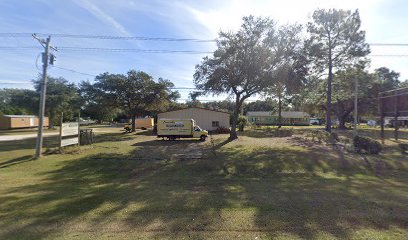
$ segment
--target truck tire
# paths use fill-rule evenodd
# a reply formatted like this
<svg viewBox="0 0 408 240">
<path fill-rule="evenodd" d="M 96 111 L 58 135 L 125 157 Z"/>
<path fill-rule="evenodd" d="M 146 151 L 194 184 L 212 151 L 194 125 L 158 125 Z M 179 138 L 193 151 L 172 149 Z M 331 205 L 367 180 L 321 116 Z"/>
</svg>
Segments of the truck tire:
<svg viewBox="0 0 408 240">
<path fill-rule="evenodd" d="M 200 137 L 200 141 L 205 141 L 207 137 L 208 136 L 202 135 Z"/>
</svg>

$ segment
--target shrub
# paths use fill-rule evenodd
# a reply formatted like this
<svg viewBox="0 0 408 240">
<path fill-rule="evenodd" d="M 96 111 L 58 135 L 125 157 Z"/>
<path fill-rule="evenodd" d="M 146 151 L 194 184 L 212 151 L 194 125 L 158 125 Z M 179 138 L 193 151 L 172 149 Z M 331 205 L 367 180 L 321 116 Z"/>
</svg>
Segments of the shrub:
<svg viewBox="0 0 408 240">
<path fill-rule="evenodd" d="M 218 134 L 228 134 L 230 133 L 230 129 L 225 127 L 221 127 L 223 126 L 219 127 L 214 131 L 214 132 Z"/>
<path fill-rule="evenodd" d="M 353 140 L 354 146 L 357 152 L 361 152 L 361 150 L 365 150 L 367 153 L 372 154 L 378 154 L 382 149 L 382 148 L 381 144 L 377 141 L 368 137 L 359 136 L 355 136 Z"/>
<path fill-rule="evenodd" d="M 399 146 L 401 150 L 402 154 L 406 154 L 408 150 L 408 143 L 399 143 Z"/>
<path fill-rule="evenodd" d="M 244 131 L 244 129 L 248 122 L 248 120 L 245 116 L 241 116 L 238 118 L 238 122 L 237 123 L 239 131 Z"/>
</svg>

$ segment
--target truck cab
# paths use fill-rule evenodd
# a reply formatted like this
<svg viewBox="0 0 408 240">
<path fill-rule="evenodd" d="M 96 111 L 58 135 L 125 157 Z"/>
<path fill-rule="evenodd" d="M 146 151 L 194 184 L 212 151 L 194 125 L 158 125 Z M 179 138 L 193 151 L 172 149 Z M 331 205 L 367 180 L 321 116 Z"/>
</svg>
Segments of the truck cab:
<svg viewBox="0 0 408 240">
<path fill-rule="evenodd" d="M 200 140 L 205 141 L 207 136 L 208 136 L 208 131 L 204 130 L 202 130 L 197 124 L 195 127 L 194 125 L 193 132 L 193 138 L 200 138 Z"/>
</svg>

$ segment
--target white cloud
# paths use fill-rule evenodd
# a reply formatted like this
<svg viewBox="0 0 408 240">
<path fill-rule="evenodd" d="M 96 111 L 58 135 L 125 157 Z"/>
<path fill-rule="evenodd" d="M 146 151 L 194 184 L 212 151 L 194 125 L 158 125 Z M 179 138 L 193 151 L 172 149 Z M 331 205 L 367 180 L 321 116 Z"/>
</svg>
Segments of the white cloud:
<svg viewBox="0 0 408 240">
<path fill-rule="evenodd" d="M 372 14 L 374 9 L 382 0 L 374 0 L 367 4 L 367 1 L 345 0 L 340 1 L 314 0 L 304 1 L 306 0 L 288 0 L 284 1 L 280 0 L 267 1 L 257 0 L 243 0 L 233 1 L 218 1 L 214 3 L 212 8 L 207 8 L 188 6 L 179 2 L 176 3 L 183 8 L 194 17 L 197 22 L 206 27 L 211 36 L 216 37 L 219 30 L 230 31 L 238 30 L 242 22 L 242 17 L 250 15 L 269 17 L 283 24 L 288 23 L 303 22 L 307 22 L 315 9 L 320 8 L 340 8 L 354 10 L 359 8 L 364 22 L 370 22 L 370 19 L 376 17 Z"/>
<path fill-rule="evenodd" d="M 131 36 L 131 34 L 126 30 L 124 26 L 123 26 L 111 16 L 92 3 L 87 0 L 74 0 L 74 4 L 75 2 L 76 4 L 90 13 L 98 19 L 107 25 L 111 26 L 113 28 L 122 35 L 125 36 Z"/>
</svg>

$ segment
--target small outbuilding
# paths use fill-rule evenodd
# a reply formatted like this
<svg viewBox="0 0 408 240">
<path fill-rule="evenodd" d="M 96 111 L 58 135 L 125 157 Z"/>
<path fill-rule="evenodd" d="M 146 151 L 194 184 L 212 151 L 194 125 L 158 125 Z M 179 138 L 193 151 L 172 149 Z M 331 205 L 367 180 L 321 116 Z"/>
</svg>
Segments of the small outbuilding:
<svg viewBox="0 0 408 240">
<path fill-rule="evenodd" d="M 38 117 L 33 115 L 3 115 L 1 116 L 0 117 L 0 129 L 4 130 L 7 129 L 30 128 L 33 127 L 38 127 L 39 121 Z M 49 125 L 49 121 L 48 117 L 44 117 L 44 126 L 48 126 Z"/>
<path fill-rule="evenodd" d="M 203 108 L 195 107 L 188 108 L 160 113 L 158 115 L 158 119 L 194 119 L 197 125 L 198 125 L 205 130 L 213 131 L 220 127 L 230 128 L 230 116 L 228 112 Z"/>
<path fill-rule="evenodd" d="M 304 112 L 296 111 L 282 111 L 281 114 L 281 121 L 282 125 L 310 125 L 310 115 Z M 247 116 L 249 122 L 256 125 L 277 125 L 278 123 L 278 113 L 263 111 L 265 112 L 255 112 L 249 111 L 246 116 Z"/>
</svg>

